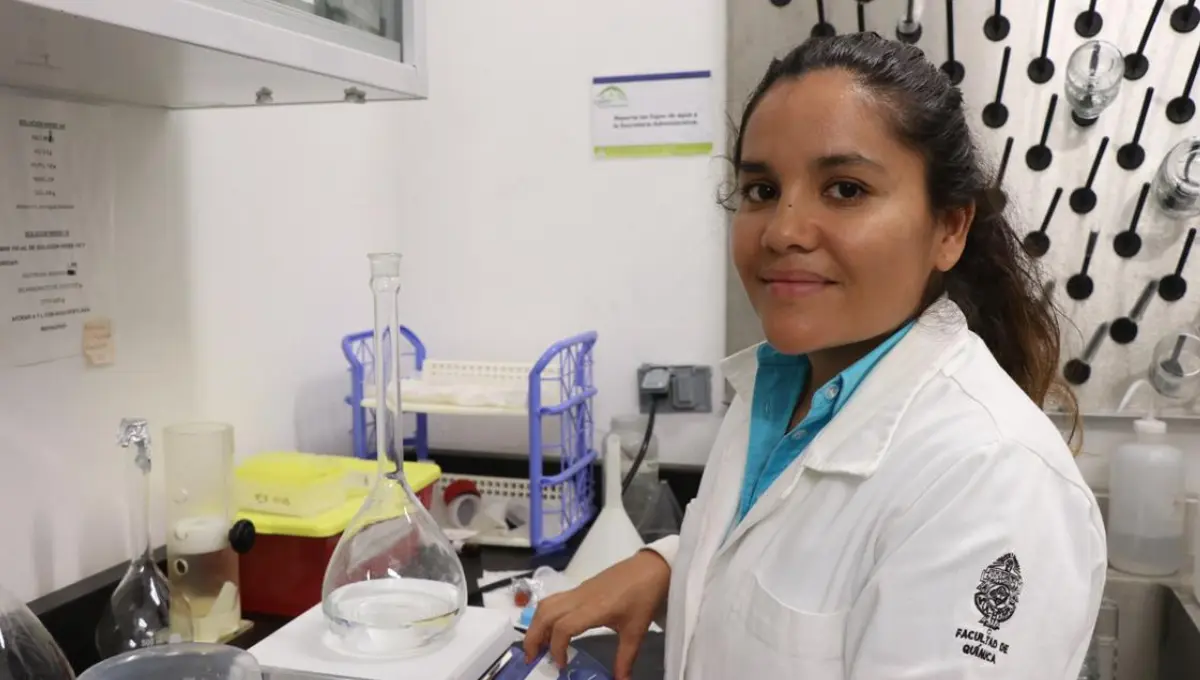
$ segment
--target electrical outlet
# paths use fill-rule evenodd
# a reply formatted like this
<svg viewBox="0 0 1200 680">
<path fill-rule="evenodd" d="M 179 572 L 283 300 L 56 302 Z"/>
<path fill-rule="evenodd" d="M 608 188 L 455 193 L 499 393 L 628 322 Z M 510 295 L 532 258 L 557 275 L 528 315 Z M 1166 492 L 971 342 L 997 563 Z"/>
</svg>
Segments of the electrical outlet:
<svg viewBox="0 0 1200 680">
<path fill-rule="evenodd" d="M 709 366 L 687 365 L 669 366 L 645 364 L 638 368 L 637 379 L 640 413 L 648 413 L 652 402 L 657 397 L 659 401 L 656 413 L 712 413 L 712 372 Z M 651 374 L 649 384 L 646 376 L 656 369 L 666 369 L 669 375 L 665 397 L 655 380 L 656 376 Z"/>
</svg>

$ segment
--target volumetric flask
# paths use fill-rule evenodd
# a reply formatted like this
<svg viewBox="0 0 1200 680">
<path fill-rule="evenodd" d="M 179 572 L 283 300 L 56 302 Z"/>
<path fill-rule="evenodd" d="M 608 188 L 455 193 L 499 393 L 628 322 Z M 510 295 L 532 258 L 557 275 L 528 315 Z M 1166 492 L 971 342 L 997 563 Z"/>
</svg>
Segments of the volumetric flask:
<svg viewBox="0 0 1200 680">
<path fill-rule="evenodd" d="M 345 530 L 328 564 L 322 591 L 322 608 L 330 631 L 329 642 L 335 651 L 351 656 L 394 657 L 418 653 L 453 628 L 466 609 L 467 588 L 462 565 L 452 545 L 413 492 L 404 475 L 402 462 L 401 369 L 401 337 L 397 320 L 400 271 L 399 254 L 370 255 L 371 285 L 375 301 L 374 353 L 373 364 L 377 397 L 375 403 L 375 447 L 378 463 L 377 474 L 361 508 Z"/>
<path fill-rule="evenodd" d="M 127 652 L 102 662 L 90 668 L 80 676 L 78 680 L 173 680 L 177 679 L 198 680 L 263 680 L 263 674 L 255 659 L 247 652 L 232 647 L 216 644 L 184 643 L 159 646 Z"/>
<path fill-rule="evenodd" d="M 1200 338 L 1194 330 L 1187 329 L 1167 334 L 1155 346 L 1148 372 L 1148 377 L 1151 384 L 1158 393 L 1167 399 L 1184 402 L 1193 399 L 1200 394 Z"/>
<path fill-rule="evenodd" d="M 1153 182 L 1153 190 L 1156 201 L 1163 213 L 1174 219 L 1187 219 L 1200 215 L 1200 138 L 1188 138 L 1179 143 L 1164 157 Z"/>
<path fill-rule="evenodd" d="M 1118 96 L 1124 75 L 1124 59 L 1120 50 L 1113 44 L 1103 41 L 1093 40 L 1085 43 L 1074 51 L 1068 60 L 1065 79 L 1065 97 L 1076 118 L 1082 121 L 1094 121 Z"/>
<path fill-rule="evenodd" d="M 21 602 L 0 588 L 0 680 L 73 680 L 74 674 L 64 655 L 50 634 L 35 615 Z"/>
<path fill-rule="evenodd" d="M 96 629 L 96 647 L 102 659 L 127 651 L 170 642 L 191 641 L 191 612 L 178 613 L 172 620 L 171 608 L 187 608 L 187 603 L 181 599 L 170 600 L 168 579 L 158 566 L 153 554 L 149 518 L 150 497 L 151 445 L 148 424 L 145 419 L 125 419 L 121 422 L 118 444 L 125 449 L 134 448 L 133 468 L 136 478 L 135 489 L 131 491 L 131 525 L 133 529 L 133 549 L 129 567 L 113 593 Z M 173 621 L 177 630 L 172 631 Z"/>
</svg>

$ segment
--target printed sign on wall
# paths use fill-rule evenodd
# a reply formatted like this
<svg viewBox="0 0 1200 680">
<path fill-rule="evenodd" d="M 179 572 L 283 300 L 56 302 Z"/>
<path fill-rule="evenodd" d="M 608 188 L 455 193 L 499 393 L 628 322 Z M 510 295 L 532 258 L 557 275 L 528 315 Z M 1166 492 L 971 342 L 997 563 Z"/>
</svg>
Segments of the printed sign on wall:
<svg viewBox="0 0 1200 680">
<path fill-rule="evenodd" d="M 596 158 L 629 158 L 707 155 L 713 150 L 712 112 L 714 100 L 711 88 L 712 80 L 710 71 L 687 72 L 601 77 L 593 78 L 591 116 L 593 153 Z"/>
<path fill-rule="evenodd" d="M 0 367 L 31 365 L 80 355 L 83 350 L 84 324 L 94 313 L 97 255 L 94 248 L 109 238 L 113 207 L 109 145 L 109 113 L 106 108 L 45 99 L 0 97 L 0 221 Z"/>
</svg>

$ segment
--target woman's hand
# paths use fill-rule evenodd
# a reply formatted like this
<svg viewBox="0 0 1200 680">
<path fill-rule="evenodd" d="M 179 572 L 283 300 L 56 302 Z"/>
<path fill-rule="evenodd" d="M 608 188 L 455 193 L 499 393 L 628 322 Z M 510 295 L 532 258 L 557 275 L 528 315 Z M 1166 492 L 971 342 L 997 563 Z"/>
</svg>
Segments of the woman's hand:
<svg viewBox="0 0 1200 680">
<path fill-rule="evenodd" d="M 618 633 L 618 645 L 614 667 L 616 680 L 627 680 L 642 641 L 656 613 L 666 598 L 670 580 L 671 568 L 656 552 L 644 550 L 614 565 L 572 590 L 550 596 L 538 604 L 534 618 L 525 636 L 524 647 L 528 663 L 548 642 L 552 659 L 560 668 L 566 665 L 568 644 L 573 636 L 595 627 L 606 626 Z"/>
</svg>

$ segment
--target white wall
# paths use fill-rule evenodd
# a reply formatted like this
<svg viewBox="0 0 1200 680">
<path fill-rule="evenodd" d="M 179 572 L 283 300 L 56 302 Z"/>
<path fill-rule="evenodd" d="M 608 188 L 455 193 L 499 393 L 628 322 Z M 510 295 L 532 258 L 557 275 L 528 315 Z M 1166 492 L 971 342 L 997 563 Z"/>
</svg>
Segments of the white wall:
<svg viewBox="0 0 1200 680">
<path fill-rule="evenodd" d="M 180 217 L 187 207 L 179 176 L 177 128 L 161 112 L 113 111 L 114 230 L 96 226 L 90 248 L 107 256 L 108 281 L 98 281 L 100 297 L 93 300 L 95 310 L 108 312 L 114 321 L 117 364 L 109 368 L 85 370 L 79 358 L 22 368 L 0 368 L 0 517 L 0 584 L 19 597 L 31 598 L 69 584 L 127 558 L 126 474 L 133 469 L 131 456 L 114 446 L 120 418 L 143 415 L 159 425 L 183 418 L 193 409 L 191 331 L 187 311 L 186 241 Z"/>
<path fill-rule="evenodd" d="M 392 106 L 330 106 L 186 112 L 177 115 L 187 159 L 185 181 L 193 199 L 185 217 L 191 292 L 189 315 L 193 333 L 197 418 L 222 420 L 234 424 L 239 454 L 292 448 L 337 453 L 349 451 L 349 410 L 341 401 L 348 392 L 348 380 L 339 342 L 346 333 L 372 325 L 367 252 L 396 250 L 405 230 L 394 186 L 410 161 L 394 152 L 404 137 L 415 132 L 397 124 Z"/>
<path fill-rule="evenodd" d="M 113 444 L 121 416 L 149 417 L 157 437 L 164 425 L 185 420 L 218 419 L 235 424 L 239 453 L 303 445 L 312 450 L 345 451 L 349 422 L 340 400 L 347 390 L 338 342 L 346 329 L 370 323 L 364 253 L 397 247 L 399 206 L 390 187 L 402 159 L 388 151 L 402 132 L 385 110 L 347 106 L 177 113 L 112 109 L 115 197 L 112 243 L 94 243 L 109 255 L 110 291 L 95 306 L 115 319 L 117 363 L 108 369 L 84 369 L 79 358 L 24 368 L 0 370 L 0 514 L 8 519 L 0 524 L 0 584 L 28 600 L 122 561 L 129 555 L 126 482 L 132 459 Z"/>
<path fill-rule="evenodd" d="M 552 1 L 428 2 L 430 100 L 365 106 L 199 112 L 181 115 L 193 202 L 188 219 L 194 279 L 193 321 L 200 415 L 234 422 L 241 452 L 296 445 L 307 450 L 343 452 L 349 450 L 345 365 L 337 343 L 344 334 L 371 326 L 365 252 L 398 248 L 404 255 L 403 322 L 417 332 L 437 358 L 533 361 L 555 340 L 585 330 L 598 330 L 596 426 L 605 431 L 611 416 L 636 409 L 635 369 L 642 362 L 715 364 L 722 356 L 725 221 L 714 200 L 724 161 L 706 158 L 593 162 L 588 127 L 591 78 L 596 75 L 714 69 L 713 112 L 723 110 L 724 5 L 720 0 L 575 4 Z M 509 452 L 526 451 L 525 423 L 516 420 L 431 418 L 433 447 Z M 660 450 L 667 461 L 702 463 L 719 419 L 718 415 L 660 418 Z"/>
<path fill-rule="evenodd" d="M 0 514 L 0 583 L 21 598 L 34 598 L 119 562 L 127 556 L 126 495 L 121 484 L 130 460 L 112 444 L 121 416 L 146 415 L 156 427 L 186 419 L 219 419 L 235 424 L 239 454 L 274 448 L 349 451 L 345 366 L 338 340 L 371 324 L 365 253 L 399 248 L 406 256 L 405 322 L 420 332 L 437 357 L 532 361 L 552 340 L 585 329 L 599 330 L 597 424 L 603 431 L 611 415 L 634 409 L 634 369 L 641 361 L 715 364 L 722 354 L 724 220 L 713 201 L 721 162 L 707 159 L 593 162 L 588 137 L 589 80 L 596 75 L 699 69 L 714 70 L 714 111 L 722 110 L 724 4 L 718 0 L 573 4 L 547 0 L 480 3 L 441 0 L 428 3 L 432 92 L 430 102 L 172 113 L 113 110 L 116 204 L 111 313 L 116 325 L 118 364 L 86 372 L 77 359 L 0 372 Z M 480 450 L 521 450 L 525 431 L 515 422 L 446 423 L 434 423 L 434 446 Z M 701 462 L 719 418 L 711 416 L 661 418 L 661 453 L 666 460 Z"/>
<path fill-rule="evenodd" d="M 723 111 L 724 3 L 719 0 L 679 0 L 566 3 L 557 0 L 429 3 L 431 99 L 386 109 L 401 131 L 391 152 L 403 160 L 391 184 L 400 209 L 399 232 L 406 259 L 405 317 L 438 357 L 533 361 L 553 340 L 587 329 L 597 329 L 597 430 L 607 429 L 610 416 L 635 410 L 635 368 L 642 362 L 715 364 L 722 355 L 725 219 L 714 203 L 723 161 L 705 158 L 617 161 L 592 161 L 588 127 L 590 80 L 596 75 L 713 69 L 713 113 Z M 525 440 L 520 424 L 481 420 L 468 426 L 444 419 L 432 421 L 434 445 L 482 450 L 518 450 Z M 718 416 L 666 416 L 659 420 L 660 452 L 665 461 L 703 462 Z"/>
</svg>

